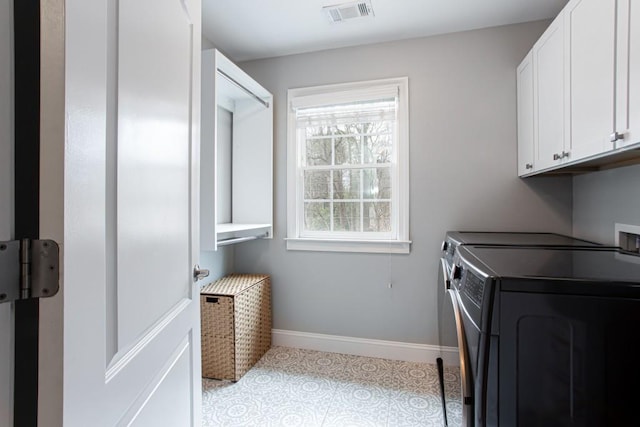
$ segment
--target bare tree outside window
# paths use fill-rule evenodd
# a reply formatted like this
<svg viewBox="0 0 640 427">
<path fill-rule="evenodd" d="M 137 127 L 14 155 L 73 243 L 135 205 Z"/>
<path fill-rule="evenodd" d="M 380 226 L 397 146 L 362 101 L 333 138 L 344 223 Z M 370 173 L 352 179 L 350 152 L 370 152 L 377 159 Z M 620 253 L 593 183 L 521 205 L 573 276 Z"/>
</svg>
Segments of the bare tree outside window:
<svg viewBox="0 0 640 427">
<path fill-rule="evenodd" d="M 303 159 L 304 230 L 310 231 L 387 233 L 392 231 L 392 185 L 393 143 L 395 122 L 387 111 L 394 107 L 395 100 L 385 100 L 312 109 L 304 127 L 299 132 Z"/>
<path fill-rule="evenodd" d="M 409 81 L 406 76 L 384 79 L 288 89 L 287 97 L 287 250 L 410 254 L 409 210 Z"/>
</svg>

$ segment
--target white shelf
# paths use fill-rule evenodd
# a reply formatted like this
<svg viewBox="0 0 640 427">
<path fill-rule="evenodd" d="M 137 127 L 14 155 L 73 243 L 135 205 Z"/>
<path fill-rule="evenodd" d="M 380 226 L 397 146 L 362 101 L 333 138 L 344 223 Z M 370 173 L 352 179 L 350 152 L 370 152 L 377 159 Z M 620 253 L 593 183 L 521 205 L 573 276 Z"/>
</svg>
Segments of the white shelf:
<svg viewBox="0 0 640 427">
<path fill-rule="evenodd" d="M 259 237 L 270 237 L 271 229 L 271 224 L 250 224 L 228 223 L 223 224 L 217 224 L 216 231 L 218 241 L 235 238 L 254 236 Z"/>
</svg>

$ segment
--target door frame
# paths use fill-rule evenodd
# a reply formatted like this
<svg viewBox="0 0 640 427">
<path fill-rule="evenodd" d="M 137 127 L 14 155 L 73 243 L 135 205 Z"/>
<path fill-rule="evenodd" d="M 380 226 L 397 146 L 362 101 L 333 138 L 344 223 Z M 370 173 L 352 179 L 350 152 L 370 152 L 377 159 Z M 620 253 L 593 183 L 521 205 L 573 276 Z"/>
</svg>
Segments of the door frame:
<svg viewBox="0 0 640 427">
<path fill-rule="evenodd" d="M 14 236 L 14 204 L 13 200 L 14 186 L 14 145 L 13 130 L 14 126 L 13 87 L 13 65 L 13 0 L 0 0 L 0 59 L 0 119 L 0 240 L 12 240 Z M 14 365 L 14 312 L 13 303 L 2 303 L 0 307 L 0 425 L 13 425 Z"/>
<path fill-rule="evenodd" d="M 28 238 L 39 239 L 39 205 L 40 113 L 40 2 L 36 0 L 25 1 L 13 0 L 14 33 L 14 51 L 22 54 L 14 56 L 14 140 L 20 142 L 14 145 L 14 239 Z M 39 299 L 15 301 L 14 336 L 14 426 L 37 426 L 38 414 Z"/>
</svg>

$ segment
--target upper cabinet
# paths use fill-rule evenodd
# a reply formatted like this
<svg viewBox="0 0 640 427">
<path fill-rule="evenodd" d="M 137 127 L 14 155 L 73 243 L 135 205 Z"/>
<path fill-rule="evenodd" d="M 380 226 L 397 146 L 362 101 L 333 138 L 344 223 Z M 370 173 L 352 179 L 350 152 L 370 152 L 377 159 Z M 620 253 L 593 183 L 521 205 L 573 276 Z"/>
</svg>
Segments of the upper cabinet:
<svg viewBox="0 0 640 427">
<path fill-rule="evenodd" d="M 564 22 L 559 16 L 544 33 L 532 49 L 532 55 L 534 82 L 533 105 L 533 124 L 523 123 L 519 125 L 523 127 L 530 126 L 534 128 L 534 138 L 535 170 L 545 169 L 560 163 L 566 159 L 569 144 L 565 129 L 565 95 L 566 91 L 565 78 Z"/>
<path fill-rule="evenodd" d="M 215 49 L 202 52 L 202 104 L 200 192 L 200 245 L 202 250 L 215 250 L 220 246 L 261 238 L 273 238 L 273 98 L 269 92 L 223 55 Z"/>
<path fill-rule="evenodd" d="M 534 167 L 534 139 L 533 116 L 534 112 L 533 103 L 533 96 L 534 92 L 533 85 L 533 74 L 532 53 L 529 53 L 525 58 L 517 69 L 517 92 L 518 106 L 517 110 L 519 127 L 518 128 L 518 171 L 519 175 L 523 175 L 532 171 Z"/>
<path fill-rule="evenodd" d="M 585 158 L 612 149 L 609 139 L 614 127 L 615 79 L 616 2 L 612 0 L 571 0 L 565 8 L 564 13 L 567 63 L 570 65 L 565 69 L 568 95 L 568 115 L 566 116 L 570 143 L 569 160 Z"/>
<path fill-rule="evenodd" d="M 616 85 L 616 127 L 611 139 L 616 139 L 616 148 L 626 147 L 633 144 L 640 143 L 640 8 L 636 0 L 618 0 L 618 15 L 617 19 L 618 27 L 617 49 Z M 635 6 L 631 7 L 632 1 Z"/>
<path fill-rule="evenodd" d="M 519 131 L 531 127 L 534 131 L 534 162 L 531 168 L 522 170 L 519 159 L 519 175 L 523 176 L 552 171 L 585 172 L 640 157 L 635 149 L 640 142 L 640 24 L 638 8 L 632 8 L 630 0 L 571 0 L 532 48 L 531 57 L 534 80 L 532 101 L 518 89 L 518 107 L 522 110 L 524 103 L 533 103 L 533 122 L 529 123 L 531 116 L 518 114 L 519 138 L 519 153 L 530 144 L 527 133 Z M 520 72 L 521 65 L 517 70 L 518 85 L 528 77 Z"/>
</svg>

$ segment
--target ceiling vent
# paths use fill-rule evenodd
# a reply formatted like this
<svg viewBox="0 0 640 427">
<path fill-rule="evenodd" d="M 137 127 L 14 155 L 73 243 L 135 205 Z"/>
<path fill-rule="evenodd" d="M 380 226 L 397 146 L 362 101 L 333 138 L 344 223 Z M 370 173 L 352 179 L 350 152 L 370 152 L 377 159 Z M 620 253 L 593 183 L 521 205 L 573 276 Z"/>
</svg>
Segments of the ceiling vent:
<svg viewBox="0 0 640 427">
<path fill-rule="evenodd" d="M 332 23 L 341 22 L 347 20 L 364 17 L 373 17 L 374 15 L 370 0 L 366 0 L 364 1 L 358 1 L 323 7 L 323 9 L 328 15 Z"/>
</svg>

